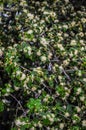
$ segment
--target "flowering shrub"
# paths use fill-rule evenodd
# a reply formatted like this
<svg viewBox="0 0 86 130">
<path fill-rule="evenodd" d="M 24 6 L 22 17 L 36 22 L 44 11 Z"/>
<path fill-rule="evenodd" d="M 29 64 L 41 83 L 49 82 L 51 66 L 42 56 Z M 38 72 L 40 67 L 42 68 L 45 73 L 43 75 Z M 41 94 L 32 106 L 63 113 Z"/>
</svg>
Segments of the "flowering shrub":
<svg viewBox="0 0 86 130">
<path fill-rule="evenodd" d="M 78 1 L 82 4 L 75 6 L 71 1 L 67 0 L 45 0 L 41 1 L 21 0 L 9 0 L 1 2 L 0 1 L 1 7 L 0 6 L 1 15 L 0 21 L 1 25 L 1 30 L 0 53 L 0 109 L 0 120 L 1 124 L 0 129 L 3 130 L 39 130 L 37 129 L 44 130 L 85 130 L 86 126 L 86 48 L 85 44 L 86 36 L 86 21 L 85 17 L 86 13 L 86 9 L 84 5 L 84 1 Z"/>
</svg>

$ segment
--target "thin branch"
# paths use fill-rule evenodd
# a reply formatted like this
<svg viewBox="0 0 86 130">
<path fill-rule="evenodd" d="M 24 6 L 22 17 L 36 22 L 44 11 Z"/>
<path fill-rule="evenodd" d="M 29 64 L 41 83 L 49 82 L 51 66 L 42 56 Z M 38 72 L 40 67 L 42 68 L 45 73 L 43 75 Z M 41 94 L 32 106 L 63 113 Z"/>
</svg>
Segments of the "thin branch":
<svg viewBox="0 0 86 130">
<path fill-rule="evenodd" d="M 50 94 L 51 92 L 48 86 L 44 83 L 41 84 L 45 87 L 43 88 L 47 88 L 49 90 Z"/>
<path fill-rule="evenodd" d="M 69 120 L 69 118 L 65 117 L 66 116 L 60 113 L 56 113 L 58 114 Z"/>
<path fill-rule="evenodd" d="M 22 66 L 19 67 L 23 69 L 26 71 L 30 72 L 31 71 L 26 68 Z"/>
<path fill-rule="evenodd" d="M 69 69 L 64 71 L 68 72 L 73 72 L 77 70 L 78 69 Z"/>
<path fill-rule="evenodd" d="M 56 61 L 57 62 L 61 61 L 57 59 L 54 59 L 49 61 L 54 62 Z"/>
<path fill-rule="evenodd" d="M 14 95 L 10 94 L 11 97 L 15 99 L 15 100 L 19 105 L 24 113 L 25 113 L 25 111 L 23 107 L 20 102 L 19 100 L 18 102 L 18 100 Z"/>
<path fill-rule="evenodd" d="M 67 79 L 71 81 L 70 77 L 69 76 L 66 72 L 62 66 L 62 70 L 65 75 L 67 78 Z"/>
<path fill-rule="evenodd" d="M 15 9 L 4 8 L 4 11 L 13 12 L 18 11 Z"/>
</svg>

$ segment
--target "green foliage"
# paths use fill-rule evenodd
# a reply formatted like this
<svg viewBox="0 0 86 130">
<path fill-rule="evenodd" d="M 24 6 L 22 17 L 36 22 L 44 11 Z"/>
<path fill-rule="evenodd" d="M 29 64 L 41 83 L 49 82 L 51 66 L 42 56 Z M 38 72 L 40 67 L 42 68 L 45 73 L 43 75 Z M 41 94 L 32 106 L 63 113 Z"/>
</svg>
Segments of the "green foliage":
<svg viewBox="0 0 86 130">
<path fill-rule="evenodd" d="M 35 110 L 38 111 L 40 110 L 42 106 L 41 101 L 40 99 L 34 99 L 32 98 L 28 101 L 27 106 L 30 110 L 31 111 Z"/>
<path fill-rule="evenodd" d="M 0 32 L 1 30 L 0 39 L 0 100 L 0 117 L 1 129 L 6 129 L 5 126 L 10 130 L 47 130 L 63 130 L 67 129 L 74 130 L 85 130 L 86 126 L 85 112 L 86 110 L 86 42 L 85 44 L 86 39 L 85 35 L 86 25 L 85 27 L 86 22 L 85 15 L 86 9 L 84 5 L 84 0 L 82 2 L 79 7 L 80 0 L 74 6 L 74 1 L 64 0 L 45 0 L 41 1 L 29 0 L 1 0 L 0 3 L 0 25 L 1 23 Z M 4 121 L 5 113 L 7 118 Z"/>
<path fill-rule="evenodd" d="M 4 105 L 2 101 L 0 101 L 0 112 L 3 112 L 4 110 Z"/>
</svg>

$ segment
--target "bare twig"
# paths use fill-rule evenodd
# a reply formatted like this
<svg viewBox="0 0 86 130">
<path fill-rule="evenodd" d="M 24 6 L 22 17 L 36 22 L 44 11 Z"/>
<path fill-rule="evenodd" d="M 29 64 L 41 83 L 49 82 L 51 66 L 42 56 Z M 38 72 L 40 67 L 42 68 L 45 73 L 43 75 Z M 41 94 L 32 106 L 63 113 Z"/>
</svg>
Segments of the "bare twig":
<svg viewBox="0 0 86 130">
<path fill-rule="evenodd" d="M 41 84 L 45 87 L 43 88 L 47 88 L 49 90 L 50 94 L 51 92 L 48 86 L 44 83 Z"/>
<path fill-rule="evenodd" d="M 67 78 L 67 79 L 71 81 L 70 77 L 69 76 L 66 72 L 62 66 L 62 70 L 65 75 Z"/>
<path fill-rule="evenodd" d="M 31 71 L 26 68 L 22 66 L 19 67 L 23 69 L 26 71 L 30 72 Z"/>
<path fill-rule="evenodd" d="M 61 113 L 57 113 L 60 115 L 69 120 L 69 118 L 68 117 L 64 117 L 66 116 Z"/>
<path fill-rule="evenodd" d="M 49 61 L 53 62 L 59 62 L 59 60 L 57 59 L 54 59 Z"/>
<path fill-rule="evenodd" d="M 23 107 L 20 102 L 19 100 L 18 102 L 18 100 L 14 95 L 10 94 L 11 97 L 15 99 L 15 100 L 19 105 L 24 113 L 25 113 L 25 111 Z"/>
<path fill-rule="evenodd" d="M 77 70 L 75 69 L 69 69 L 64 71 L 68 72 L 73 72 Z"/>
<path fill-rule="evenodd" d="M 4 11 L 13 12 L 17 10 L 6 8 L 4 8 Z"/>
</svg>

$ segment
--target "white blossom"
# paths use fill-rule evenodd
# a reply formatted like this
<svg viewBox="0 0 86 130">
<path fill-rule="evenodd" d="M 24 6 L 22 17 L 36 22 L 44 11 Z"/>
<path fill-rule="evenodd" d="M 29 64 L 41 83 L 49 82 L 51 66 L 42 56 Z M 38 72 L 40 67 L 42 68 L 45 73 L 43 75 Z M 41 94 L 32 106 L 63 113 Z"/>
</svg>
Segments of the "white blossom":
<svg viewBox="0 0 86 130">
<path fill-rule="evenodd" d="M 41 56 L 41 61 L 45 62 L 47 60 L 46 56 Z"/>
<path fill-rule="evenodd" d="M 83 120 L 82 122 L 82 126 L 86 127 L 86 120 Z"/>
<path fill-rule="evenodd" d="M 23 72 L 22 75 L 20 79 L 20 80 L 24 80 L 26 77 L 26 76 Z"/>
</svg>

